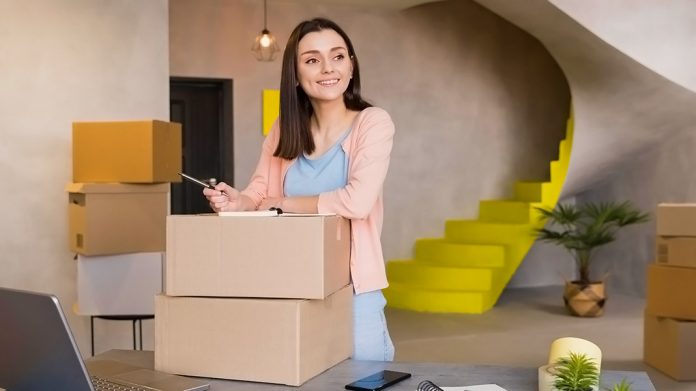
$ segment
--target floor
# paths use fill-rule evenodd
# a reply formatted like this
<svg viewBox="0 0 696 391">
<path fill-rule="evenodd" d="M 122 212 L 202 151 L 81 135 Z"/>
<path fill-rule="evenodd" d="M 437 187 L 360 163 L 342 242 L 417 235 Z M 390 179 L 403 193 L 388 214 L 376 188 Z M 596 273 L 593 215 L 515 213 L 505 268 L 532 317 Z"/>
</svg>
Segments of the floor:
<svg viewBox="0 0 696 391">
<path fill-rule="evenodd" d="M 572 336 L 590 340 L 599 346 L 603 353 L 602 369 L 646 371 L 658 391 L 696 391 L 696 382 L 677 382 L 642 362 L 644 299 L 615 293 L 609 297 L 603 317 L 594 318 L 580 318 L 567 315 L 561 299 L 562 291 L 561 286 L 555 287 L 507 289 L 493 309 L 481 315 L 445 314 L 421 313 L 387 308 L 386 312 L 389 328 L 396 350 L 395 361 L 448 362 L 531 367 L 539 367 L 548 361 L 549 348 L 553 340 L 560 337 Z"/>
</svg>

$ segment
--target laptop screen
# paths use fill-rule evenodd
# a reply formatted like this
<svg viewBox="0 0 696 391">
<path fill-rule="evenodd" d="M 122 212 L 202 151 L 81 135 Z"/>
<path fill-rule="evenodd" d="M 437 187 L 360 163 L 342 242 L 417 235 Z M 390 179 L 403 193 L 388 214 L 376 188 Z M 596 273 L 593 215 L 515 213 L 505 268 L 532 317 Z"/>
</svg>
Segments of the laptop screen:
<svg viewBox="0 0 696 391">
<path fill-rule="evenodd" d="M 92 387 L 78 350 L 57 299 L 53 295 L 0 288 L 0 353 L 0 387 L 12 391 L 33 390 L 31 391 L 54 390 L 92 391 Z"/>
</svg>

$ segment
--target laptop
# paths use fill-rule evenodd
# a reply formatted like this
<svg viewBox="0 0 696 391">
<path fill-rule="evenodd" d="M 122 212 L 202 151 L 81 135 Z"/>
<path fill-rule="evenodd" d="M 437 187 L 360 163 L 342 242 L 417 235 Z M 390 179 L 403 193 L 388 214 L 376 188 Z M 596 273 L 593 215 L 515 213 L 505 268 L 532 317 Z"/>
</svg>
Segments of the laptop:
<svg viewBox="0 0 696 391">
<path fill-rule="evenodd" d="M 0 389 L 11 391 L 69 390 L 73 391 L 124 390 L 196 391 L 209 389 L 209 384 L 201 379 L 179 376 L 133 366 L 115 361 L 101 360 L 90 360 L 85 366 L 58 300 L 54 295 L 9 289 L 0 287 Z M 101 383 L 109 383 L 121 388 L 106 388 Z"/>
</svg>

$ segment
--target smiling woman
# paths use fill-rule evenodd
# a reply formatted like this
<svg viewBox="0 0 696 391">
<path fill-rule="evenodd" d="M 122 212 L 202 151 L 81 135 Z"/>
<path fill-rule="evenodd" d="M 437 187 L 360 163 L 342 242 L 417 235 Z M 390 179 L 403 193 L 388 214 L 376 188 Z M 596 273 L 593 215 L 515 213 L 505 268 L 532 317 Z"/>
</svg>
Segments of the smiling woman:
<svg viewBox="0 0 696 391">
<path fill-rule="evenodd" d="M 247 189 L 239 191 L 222 182 L 213 189 L 203 189 L 214 211 L 234 211 L 279 208 L 286 212 L 305 213 L 332 213 L 351 220 L 351 248 L 350 271 L 354 289 L 353 322 L 354 338 L 353 359 L 391 361 L 394 356 L 394 348 L 388 332 L 384 312 L 385 300 L 381 290 L 388 287 L 380 238 L 383 221 L 383 185 L 388 169 L 395 128 L 389 114 L 363 100 L 360 93 L 360 74 L 357 56 L 348 35 L 332 21 L 320 17 L 299 24 L 290 35 L 283 57 L 280 94 L 280 118 L 273 126 L 263 145 L 257 168 Z"/>
</svg>

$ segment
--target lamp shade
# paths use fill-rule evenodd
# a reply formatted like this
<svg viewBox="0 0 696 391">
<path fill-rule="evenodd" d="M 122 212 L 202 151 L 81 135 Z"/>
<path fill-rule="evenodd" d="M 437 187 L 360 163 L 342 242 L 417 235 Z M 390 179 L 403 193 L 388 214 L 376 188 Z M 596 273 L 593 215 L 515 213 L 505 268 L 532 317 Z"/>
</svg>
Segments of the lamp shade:
<svg viewBox="0 0 696 391">
<path fill-rule="evenodd" d="M 275 37 L 270 31 L 264 28 L 259 35 L 256 36 L 254 43 L 252 47 L 252 51 L 258 61 L 273 61 L 280 50 Z"/>
</svg>

